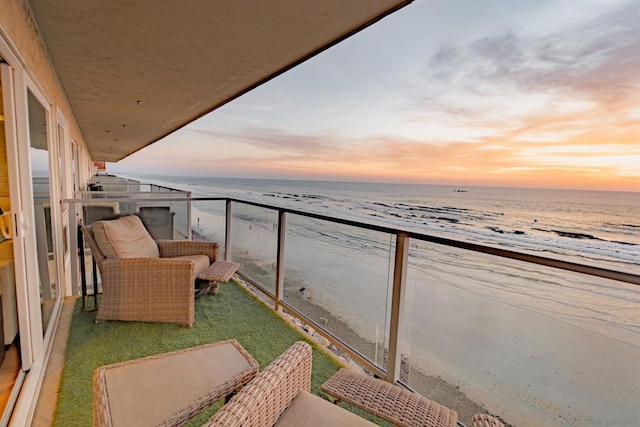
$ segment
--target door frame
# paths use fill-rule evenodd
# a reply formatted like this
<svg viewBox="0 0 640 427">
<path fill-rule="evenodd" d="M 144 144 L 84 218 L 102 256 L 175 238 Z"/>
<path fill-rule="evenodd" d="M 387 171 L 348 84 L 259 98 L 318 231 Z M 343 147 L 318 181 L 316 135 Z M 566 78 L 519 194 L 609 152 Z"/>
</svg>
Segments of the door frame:
<svg viewBox="0 0 640 427">
<path fill-rule="evenodd" d="M 51 207 L 52 226 L 56 264 L 56 278 L 59 290 L 46 333 L 43 334 L 39 286 L 30 284 L 39 284 L 33 202 L 33 192 L 29 151 L 30 146 L 28 119 L 27 90 L 31 92 L 47 111 L 47 146 L 54 151 L 47 154 L 51 173 L 50 183 L 52 199 L 59 200 L 57 170 L 58 164 L 51 165 L 57 151 L 52 140 L 55 134 L 52 125 L 54 121 L 54 108 L 37 82 L 25 67 L 25 63 L 7 41 L 4 35 L 0 30 L 0 57 L 4 60 L 1 69 L 3 85 L 3 99 L 5 110 L 5 130 L 14 240 L 14 257 L 16 292 L 21 351 L 22 370 L 13 388 L 9 402 L 0 421 L 0 425 L 30 425 L 35 411 L 62 306 L 60 267 L 61 255 L 58 248 L 60 240 L 60 231 L 56 225 L 60 223 L 60 209 L 55 202 Z"/>
<path fill-rule="evenodd" d="M 59 297 L 64 297 L 71 294 L 72 285 L 71 258 L 72 251 L 69 214 L 71 209 L 68 204 L 62 203 L 63 199 L 73 197 L 70 188 L 70 180 L 73 178 L 66 172 L 71 171 L 69 126 L 67 120 L 58 108 L 56 116 L 56 154 L 55 158 L 58 183 L 57 188 L 59 192 L 57 196 L 58 214 L 58 219 L 60 227 L 55 227 L 58 234 L 58 255 L 55 260 L 58 264 L 58 274 L 59 280 L 58 287 Z"/>
</svg>

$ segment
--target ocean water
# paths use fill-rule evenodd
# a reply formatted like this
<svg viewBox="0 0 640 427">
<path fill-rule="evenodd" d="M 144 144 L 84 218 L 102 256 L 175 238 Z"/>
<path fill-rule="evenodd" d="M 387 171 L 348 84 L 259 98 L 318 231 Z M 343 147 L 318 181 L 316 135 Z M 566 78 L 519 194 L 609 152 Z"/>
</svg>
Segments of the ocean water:
<svg viewBox="0 0 640 427">
<path fill-rule="evenodd" d="M 373 223 L 383 224 L 476 243 L 493 245 L 625 271 L 640 273 L 640 192 L 623 192 L 513 188 L 441 186 L 421 185 L 278 180 L 233 179 L 193 177 L 164 177 L 159 182 L 156 176 L 155 182 L 190 190 L 194 196 L 228 196 Z"/>
<path fill-rule="evenodd" d="M 405 308 L 405 356 L 410 363 L 409 384 L 423 393 L 421 376 L 436 376 L 461 389 L 466 395 L 514 425 L 639 425 L 640 363 L 640 287 L 422 242 L 412 242 L 409 257 L 408 299 Z M 191 191 L 194 196 L 227 196 L 414 231 L 640 274 L 640 192 L 612 192 L 503 188 L 178 177 L 153 178 L 145 180 Z M 301 218 L 287 222 L 286 278 L 294 279 L 295 290 L 285 288 L 285 299 L 298 297 L 296 290 L 304 288 L 304 297 L 332 313 L 367 342 L 383 344 L 359 349 L 376 360 L 384 350 L 390 269 L 394 239 L 389 236 Z M 263 272 L 266 281 L 274 282 L 270 263 L 273 258 L 277 217 L 252 208 L 237 208 L 233 228 L 236 256 L 252 253 L 255 257 L 244 260 Z M 221 209 L 205 202 L 193 204 L 203 232 L 222 229 Z"/>
</svg>

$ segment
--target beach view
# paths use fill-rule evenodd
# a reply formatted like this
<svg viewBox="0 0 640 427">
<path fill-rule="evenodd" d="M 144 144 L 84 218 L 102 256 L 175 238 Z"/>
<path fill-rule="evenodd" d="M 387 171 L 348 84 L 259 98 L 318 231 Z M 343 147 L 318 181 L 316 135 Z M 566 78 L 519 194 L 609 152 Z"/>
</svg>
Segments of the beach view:
<svg viewBox="0 0 640 427">
<path fill-rule="evenodd" d="M 517 262 L 417 241 L 410 247 L 408 291 L 403 333 L 404 381 L 423 394 L 459 410 L 461 401 L 473 408 L 483 407 L 514 425 L 560 424 L 565 425 L 628 425 L 640 416 L 637 404 L 640 370 L 636 363 L 640 356 L 640 290 L 635 286 Z M 247 200 L 424 232 L 437 235 L 552 256 L 556 258 L 632 272 L 640 271 L 640 237 L 637 223 L 640 194 L 536 189 L 402 185 L 326 182 L 156 177 L 157 183 L 187 190 L 199 197 L 238 197 Z M 338 337 L 350 343 L 375 363 L 384 366 L 388 335 L 388 303 L 395 237 L 384 234 L 289 214 L 287 222 L 284 300 Z M 274 293 L 277 234 L 277 212 L 239 204 L 233 209 L 231 259 L 242 263 L 242 271 Z M 224 240 L 224 202 L 195 202 L 192 217 L 195 232 L 212 240 Z M 564 201 L 562 210 L 557 209 L 558 200 Z"/>
<path fill-rule="evenodd" d="M 316 425 L 402 424 L 438 427 L 638 427 L 640 416 L 640 0 L 360 0 L 136 1 L 5 0 L 0 3 L 0 325 L 0 426 L 223 425 Z"/>
<path fill-rule="evenodd" d="M 400 379 L 407 386 L 459 412 L 464 420 L 482 409 L 515 426 L 631 426 L 640 423 L 640 289 L 634 284 L 438 244 L 436 239 L 446 239 L 560 261 L 635 275 L 640 274 L 640 61 L 640 4 L 637 0 L 533 1 L 416 1 L 365 30 L 193 122 L 144 150 L 106 168 L 111 172 L 188 191 L 196 197 L 225 197 L 430 236 L 432 241 L 411 236 L 401 310 Z M 288 212 L 286 216 L 283 301 L 384 371 L 388 364 L 396 234 Z M 273 295 L 276 289 L 278 210 L 233 201 L 229 258 L 242 264 L 241 271 Z M 198 238 L 223 242 L 225 235 L 225 202 L 196 201 L 190 210 L 192 230 Z"/>
</svg>

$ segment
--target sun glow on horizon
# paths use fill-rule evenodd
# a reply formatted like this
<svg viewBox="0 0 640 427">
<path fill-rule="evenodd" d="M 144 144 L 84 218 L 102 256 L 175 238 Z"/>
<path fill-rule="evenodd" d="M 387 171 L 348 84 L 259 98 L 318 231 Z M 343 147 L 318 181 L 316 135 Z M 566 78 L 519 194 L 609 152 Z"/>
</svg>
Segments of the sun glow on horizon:
<svg viewBox="0 0 640 427">
<path fill-rule="evenodd" d="M 584 1 L 577 15 L 575 3 L 546 1 L 500 2 L 490 0 L 467 2 L 426 2 L 418 1 L 316 57 L 121 162 L 109 166 L 112 171 L 147 171 L 160 168 L 168 173 L 220 176 L 512 186 L 597 189 L 640 191 L 640 33 L 636 30 L 640 17 L 640 1 Z"/>
</svg>

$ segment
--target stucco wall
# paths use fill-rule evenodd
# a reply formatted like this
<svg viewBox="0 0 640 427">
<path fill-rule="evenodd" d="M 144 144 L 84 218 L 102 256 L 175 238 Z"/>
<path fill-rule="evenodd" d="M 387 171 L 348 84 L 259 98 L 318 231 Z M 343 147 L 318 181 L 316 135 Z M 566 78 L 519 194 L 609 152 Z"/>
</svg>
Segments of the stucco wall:
<svg viewBox="0 0 640 427">
<path fill-rule="evenodd" d="M 0 0 L 0 33 L 23 63 L 19 65 L 25 68 L 32 79 L 37 83 L 47 96 L 55 110 L 60 111 L 67 121 L 69 126 L 69 135 L 78 142 L 79 147 L 84 147 L 84 139 L 73 114 L 72 110 L 61 85 L 32 18 L 27 2 L 22 0 Z M 18 64 L 10 64 L 14 67 Z"/>
</svg>

